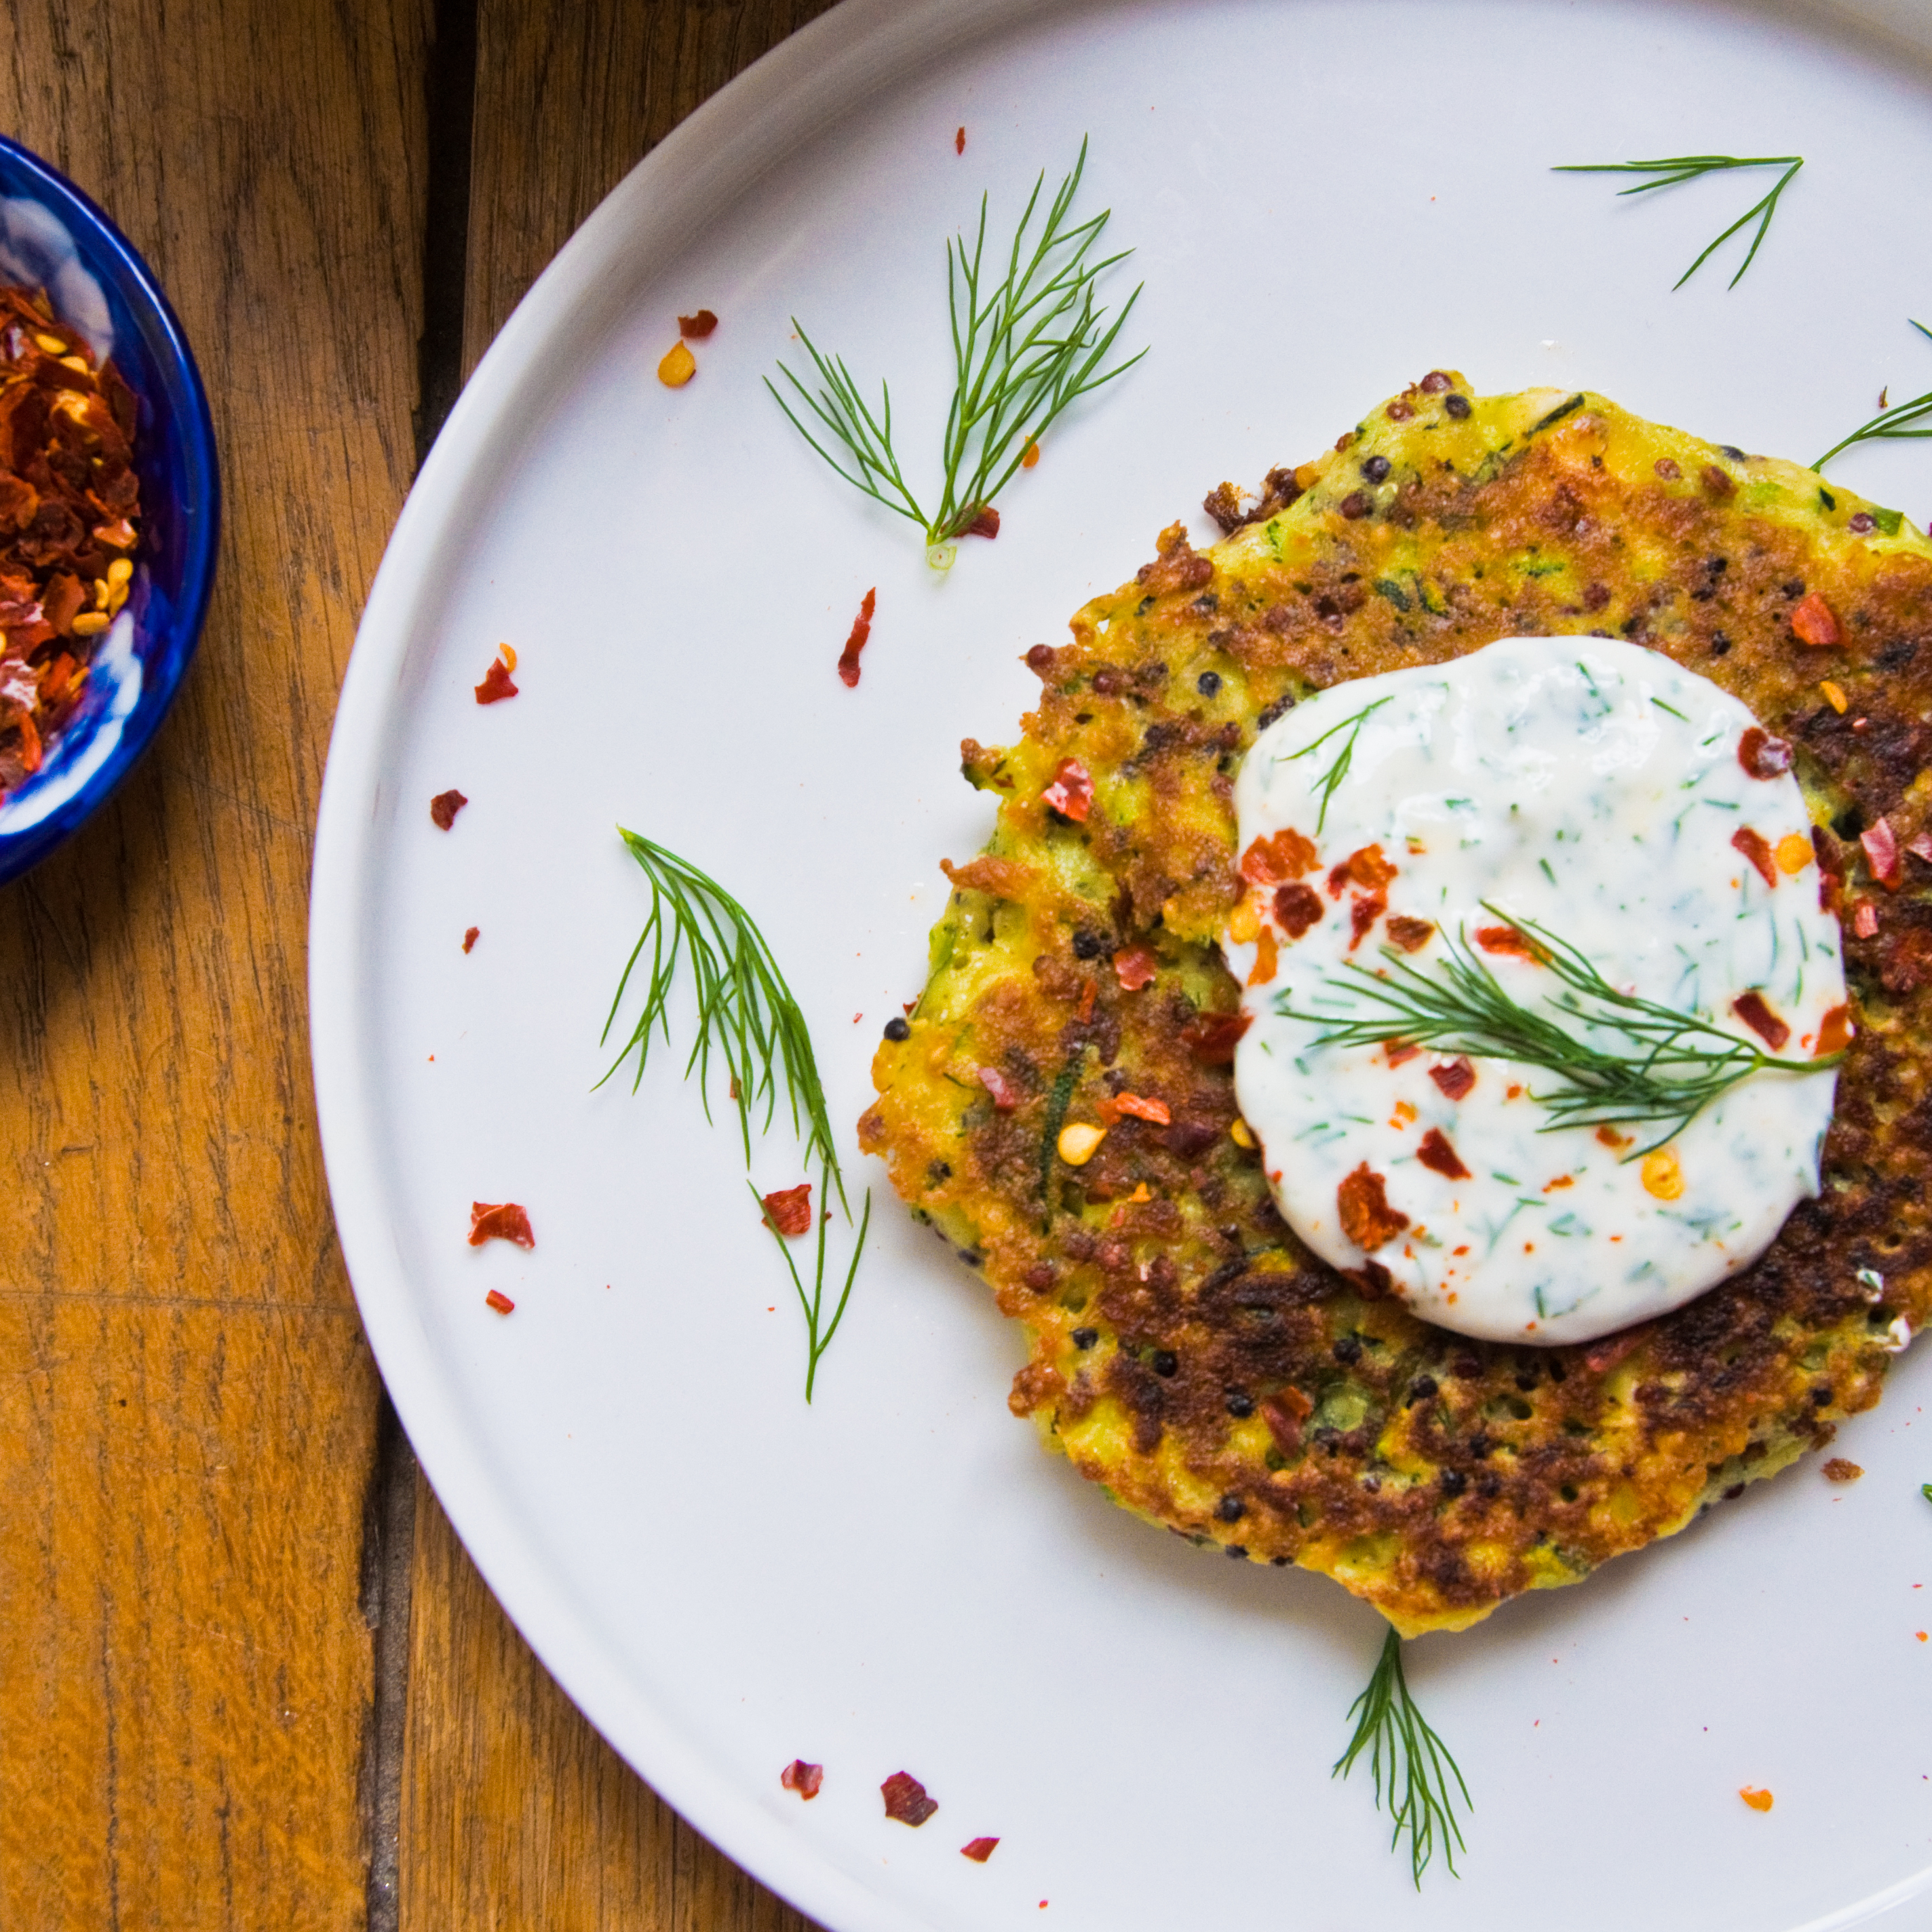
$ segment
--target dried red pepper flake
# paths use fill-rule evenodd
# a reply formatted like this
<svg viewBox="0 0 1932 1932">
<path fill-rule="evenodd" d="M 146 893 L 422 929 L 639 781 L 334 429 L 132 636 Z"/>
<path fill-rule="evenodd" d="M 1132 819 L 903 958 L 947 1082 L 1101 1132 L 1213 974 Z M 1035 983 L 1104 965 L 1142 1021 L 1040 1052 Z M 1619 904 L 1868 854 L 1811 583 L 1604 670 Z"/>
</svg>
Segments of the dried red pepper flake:
<svg viewBox="0 0 1932 1932">
<path fill-rule="evenodd" d="M 1882 816 L 1859 836 L 1873 878 L 1888 891 L 1897 891 L 1901 879 L 1900 850 L 1897 838 L 1887 818 Z"/>
<path fill-rule="evenodd" d="M 1841 642 L 1840 627 L 1831 607 L 1818 592 L 1808 592 L 1793 607 L 1790 620 L 1793 632 L 1802 644 L 1813 648 L 1830 648 Z"/>
<path fill-rule="evenodd" d="M 1324 916 L 1324 908 L 1318 892 L 1305 883 L 1297 881 L 1277 886 L 1272 901 L 1274 919 L 1291 939 L 1298 940 Z"/>
<path fill-rule="evenodd" d="M 137 409 L 133 394 L 110 362 L 96 365 L 92 346 L 80 332 L 56 319 L 44 291 L 16 286 L 0 288 L 0 796 L 12 791 L 41 766 L 45 751 L 83 701 L 92 653 L 130 596 L 140 506 L 131 456 Z"/>
<path fill-rule="evenodd" d="M 1097 982 L 1090 977 L 1082 981 L 1079 1004 L 1076 1010 L 1076 1018 L 1082 1025 L 1092 1018 L 1097 997 L 1098 988 Z"/>
<path fill-rule="evenodd" d="M 1870 938 L 1876 936 L 1879 930 L 1880 923 L 1876 905 L 1869 900 L 1857 902 L 1853 912 L 1853 930 L 1855 936 L 1862 938 Z"/>
<path fill-rule="evenodd" d="M 963 155 L 966 143 L 966 128 L 962 124 L 957 130 L 955 139 L 956 154 Z"/>
<path fill-rule="evenodd" d="M 795 1758 L 781 1773 L 780 1781 L 782 1789 L 797 1792 L 802 1800 L 808 1801 L 818 1796 L 823 1784 L 823 1766 Z"/>
<path fill-rule="evenodd" d="M 1656 1324 L 1653 1322 L 1645 1322 L 1601 1338 L 1590 1346 L 1582 1360 L 1586 1370 L 1593 1375 L 1604 1375 L 1631 1355 L 1648 1340 Z"/>
<path fill-rule="evenodd" d="M 1547 957 L 1544 950 L 1530 935 L 1514 925 L 1502 925 L 1478 928 L 1475 935 L 1478 944 L 1484 952 L 1497 956 L 1519 957 L 1538 964 L 1545 963 Z"/>
<path fill-rule="evenodd" d="M 718 324 L 718 318 L 716 314 L 707 308 L 700 308 L 694 315 L 687 316 L 680 314 L 677 319 L 680 338 L 687 340 L 705 339 L 712 333 Z"/>
<path fill-rule="evenodd" d="M 1262 1417 L 1278 1448 L 1285 1454 L 1293 1454 L 1301 1448 L 1301 1426 L 1314 1408 L 1311 1398 L 1300 1388 L 1288 1384 L 1265 1400 L 1261 1406 Z"/>
<path fill-rule="evenodd" d="M 1828 1010 L 1821 1022 L 1813 1058 L 1824 1058 L 1846 1050 L 1855 1034 L 1850 1020 L 1848 1006 L 1842 1004 Z"/>
<path fill-rule="evenodd" d="M 470 801 L 460 790 L 452 788 L 434 796 L 430 803 L 430 814 L 436 828 L 446 831 L 451 829 L 457 814 Z"/>
<path fill-rule="evenodd" d="M 512 679 L 508 667 L 501 657 L 492 660 L 481 683 L 474 688 L 475 700 L 480 705 L 490 704 L 518 695 L 518 688 Z"/>
<path fill-rule="evenodd" d="M 1357 894 L 1351 902 L 1351 938 L 1348 950 L 1353 953 L 1387 908 L 1386 896 L 1378 892 L 1368 896 Z"/>
<path fill-rule="evenodd" d="M 1790 1036 L 1791 1028 L 1769 1007 L 1760 992 L 1754 988 L 1744 993 L 1732 1001 L 1732 1012 L 1768 1044 L 1774 1052 L 1781 1050 Z"/>
<path fill-rule="evenodd" d="M 962 1856 L 983 1864 L 988 1861 L 1000 1841 L 998 1837 L 981 1837 L 973 1839 L 962 1848 Z"/>
<path fill-rule="evenodd" d="M 812 1210 L 809 1202 L 812 1186 L 808 1183 L 768 1193 L 761 1197 L 766 1219 L 779 1234 L 792 1238 L 808 1232 L 812 1225 Z"/>
<path fill-rule="evenodd" d="M 1112 959 L 1119 982 L 1124 989 L 1130 992 L 1142 990 L 1156 978 L 1159 964 L 1156 956 L 1149 948 L 1138 946 L 1115 952 Z"/>
<path fill-rule="evenodd" d="M 992 1098 L 996 1110 L 1004 1112 L 1014 1111 L 1020 1104 L 1022 1096 L 1012 1084 L 997 1069 L 989 1066 L 981 1066 L 977 1070 L 977 1078 Z"/>
<path fill-rule="evenodd" d="M 866 592 L 856 620 L 838 662 L 838 675 L 848 688 L 856 688 L 860 679 L 860 655 L 868 640 L 876 604 L 876 586 Z"/>
<path fill-rule="evenodd" d="M 903 1770 L 892 1774 L 880 1785 L 886 1816 L 914 1828 L 922 1826 L 940 1808 L 920 1781 Z"/>
<path fill-rule="evenodd" d="M 1232 1064 L 1239 1042 L 1252 1022 L 1252 1016 L 1243 1012 L 1200 1013 L 1182 1028 L 1181 1038 L 1192 1059 L 1205 1066 Z"/>
<path fill-rule="evenodd" d="M 1338 1211 L 1343 1233 L 1357 1246 L 1370 1254 L 1385 1244 L 1410 1224 L 1409 1218 L 1387 1202 L 1385 1176 L 1371 1170 L 1364 1161 L 1342 1180 L 1337 1190 Z"/>
<path fill-rule="evenodd" d="M 1265 886 L 1300 878 L 1318 864 L 1318 852 L 1315 843 L 1292 828 L 1285 828 L 1268 838 L 1256 837 L 1242 856 L 1240 873 L 1252 884 Z"/>
<path fill-rule="evenodd" d="M 500 1315 L 506 1315 L 514 1311 L 515 1304 L 512 1299 L 498 1290 L 493 1288 L 487 1292 L 485 1298 L 486 1306 Z"/>
<path fill-rule="evenodd" d="M 1168 1104 L 1160 1099 L 1124 1092 L 1114 1097 L 1113 1105 L 1119 1114 L 1130 1115 L 1154 1124 L 1165 1126 L 1172 1124 L 1172 1114 Z"/>
<path fill-rule="evenodd" d="M 1775 889 L 1778 875 L 1774 856 L 1768 842 L 1752 827 L 1744 826 L 1738 827 L 1730 842 L 1761 875 L 1768 889 Z"/>
<path fill-rule="evenodd" d="M 1421 1164 L 1446 1178 L 1456 1180 L 1471 1178 L 1471 1172 L 1462 1162 L 1450 1142 L 1438 1127 L 1429 1128 L 1418 1147 L 1417 1157 Z"/>
<path fill-rule="evenodd" d="M 1094 796 L 1094 781 L 1081 760 L 1070 758 L 1060 761 L 1054 779 L 1040 795 L 1050 807 L 1071 820 L 1084 821 L 1088 815 Z"/>
<path fill-rule="evenodd" d="M 1741 736 L 1738 752 L 1738 763 L 1750 776 L 1762 780 L 1770 780 L 1789 771 L 1792 764 L 1792 750 L 1790 742 L 1773 736 L 1756 724 L 1748 727 Z"/>
<path fill-rule="evenodd" d="M 534 1249 L 534 1239 L 526 1210 L 522 1205 L 512 1202 L 489 1204 L 472 1202 L 469 1245 L 478 1247 L 491 1238 L 506 1240 L 526 1250 Z"/>
<path fill-rule="evenodd" d="M 1391 942 L 1404 952 L 1414 953 L 1425 946 L 1436 929 L 1432 922 L 1410 916 L 1400 914 L 1390 916 L 1387 922 L 1387 932 Z"/>
<path fill-rule="evenodd" d="M 1338 897 L 1350 883 L 1370 892 L 1379 891 L 1397 876 L 1397 868 L 1385 858 L 1378 842 L 1358 849 L 1331 869 L 1328 875 L 1328 886 L 1330 897 Z"/>
<path fill-rule="evenodd" d="M 1391 1067 L 1398 1066 L 1418 1056 L 1422 1049 L 1412 1042 L 1396 1039 L 1392 1039 L 1384 1042 L 1383 1052 L 1388 1063 Z"/>
<path fill-rule="evenodd" d="M 466 930 L 462 944 L 462 950 L 466 955 L 471 951 L 480 934 L 480 928 L 473 926 Z"/>
<path fill-rule="evenodd" d="M 1000 527 L 1000 512 L 991 505 L 981 506 L 972 520 L 962 528 L 961 536 L 975 536 L 990 539 L 997 538 Z"/>
<path fill-rule="evenodd" d="M 1476 1072 L 1469 1058 L 1460 1056 L 1455 1060 L 1436 1064 L 1428 1070 L 1429 1076 L 1446 1098 L 1459 1101 L 1472 1089 L 1476 1082 Z"/>
</svg>

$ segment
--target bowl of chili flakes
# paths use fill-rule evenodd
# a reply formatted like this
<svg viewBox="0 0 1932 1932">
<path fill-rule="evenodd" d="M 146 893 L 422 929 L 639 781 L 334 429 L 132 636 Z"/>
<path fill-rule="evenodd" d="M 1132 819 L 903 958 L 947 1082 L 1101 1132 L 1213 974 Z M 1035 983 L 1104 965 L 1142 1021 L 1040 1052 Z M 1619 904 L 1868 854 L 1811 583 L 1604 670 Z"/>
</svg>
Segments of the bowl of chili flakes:
<svg viewBox="0 0 1932 1932">
<path fill-rule="evenodd" d="M 0 882 L 17 876 L 53 850 L 109 796 L 145 749 L 175 697 L 198 640 L 214 576 L 220 489 L 206 391 L 180 325 L 152 271 L 106 215 L 72 183 L 25 148 L 0 135 Z"/>
</svg>

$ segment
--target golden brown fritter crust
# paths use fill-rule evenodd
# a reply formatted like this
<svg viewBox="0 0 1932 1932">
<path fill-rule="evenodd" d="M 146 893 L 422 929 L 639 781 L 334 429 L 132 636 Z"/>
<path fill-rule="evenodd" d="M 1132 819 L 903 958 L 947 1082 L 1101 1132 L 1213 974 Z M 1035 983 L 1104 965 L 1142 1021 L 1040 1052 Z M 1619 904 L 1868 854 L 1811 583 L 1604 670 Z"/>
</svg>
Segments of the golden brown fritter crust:
<svg viewBox="0 0 1932 1932">
<path fill-rule="evenodd" d="M 1011 1405 L 1120 1502 L 1202 1542 L 1331 1574 L 1407 1632 L 1470 1624 L 1520 1590 L 1577 1580 L 1602 1561 L 1679 1528 L 1708 1502 L 1831 1438 L 1834 1419 L 1872 1405 L 1891 1354 L 1932 1306 L 1932 1230 L 1924 1197 L 1932 1111 L 1925 1069 L 1932 962 L 1932 867 L 1906 849 L 1932 820 L 1932 545 L 1900 520 L 1802 470 L 1642 422 L 1594 394 L 1470 398 L 1459 377 L 1436 375 L 1388 403 L 1316 464 L 1270 474 L 1264 516 L 1200 554 L 1173 527 L 1137 580 L 1078 614 L 1070 645 L 1028 653 L 1043 693 L 1012 749 L 964 746 L 967 776 L 1001 801 L 988 853 L 959 867 L 909 1038 L 880 1048 L 862 1144 L 886 1155 L 899 1193 L 985 1275 L 1033 1341 Z M 1254 1153 L 1240 1144 L 1225 1028 L 1238 994 L 1213 942 L 1237 895 L 1231 774 L 1273 708 L 1330 683 L 1458 656 L 1504 635 L 1586 632 L 1631 638 L 1724 686 L 1792 745 L 1815 820 L 1821 889 L 1843 905 L 1857 1039 L 1842 1071 L 1821 1198 L 1801 1206 L 1756 1266 L 1664 1320 L 1581 1348 L 1505 1348 L 1432 1328 L 1310 1255 L 1276 1214 Z M 1084 823 L 1055 813 L 1040 796 L 1071 758 L 1090 776 L 1095 795 Z M 1064 1123 L 1108 1126 L 1097 1153 L 1077 1168 L 1054 1151 Z M 1793 632 L 1818 630 L 1818 598 L 1841 643 L 1816 648 Z M 1240 507 L 1224 485 L 1208 506 L 1226 527 Z"/>
</svg>

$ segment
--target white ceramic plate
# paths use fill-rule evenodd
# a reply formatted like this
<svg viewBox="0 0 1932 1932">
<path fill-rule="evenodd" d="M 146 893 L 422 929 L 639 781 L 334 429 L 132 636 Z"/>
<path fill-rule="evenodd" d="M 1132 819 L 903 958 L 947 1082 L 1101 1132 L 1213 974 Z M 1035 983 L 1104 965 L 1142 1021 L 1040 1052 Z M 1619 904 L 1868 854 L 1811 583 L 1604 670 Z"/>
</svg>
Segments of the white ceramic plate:
<svg viewBox="0 0 1932 1932">
<path fill-rule="evenodd" d="M 318 1096 L 343 1245 L 381 1367 L 436 1489 L 495 1592 L 568 1692 L 646 1777 L 732 1856 L 839 1932 L 918 1928 L 1420 1925 L 1774 1932 L 1862 1923 L 1932 1884 L 1932 1532 L 1927 1364 L 1903 1361 L 1882 1408 L 1842 1432 L 1864 1481 L 1834 1488 L 1808 1463 L 1665 1545 L 1412 1653 L 1413 1682 L 1476 1795 L 1465 1876 L 1411 1888 L 1365 1782 L 1328 1778 L 1382 1626 L 1330 1583 L 1199 1552 L 1117 1513 L 1006 1412 L 1021 1344 L 974 1276 L 912 1226 L 851 1142 L 880 1027 L 920 986 L 942 856 L 968 856 L 991 814 L 956 775 L 961 735 L 1001 742 L 1036 688 L 1019 654 L 1135 568 L 1213 483 L 1307 458 L 1381 396 L 1441 364 L 1488 391 L 1586 382 L 1646 416 L 1802 458 L 1932 373 L 1906 316 L 1932 310 L 1932 269 L 1912 212 L 1932 176 L 1932 62 L 1829 10 L 1502 0 L 1076 5 L 854 0 L 748 73 L 657 149 L 582 230 L 506 326 L 452 418 L 401 519 L 357 640 L 332 748 L 314 872 L 312 1006 Z M 914 534 L 830 478 L 762 387 L 796 316 L 862 373 L 886 375 L 922 474 L 945 397 L 943 240 L 990 188 L 999 231 L 1038 170 L 1066 167 L 1090 131 L 1087 206 L 1109 204 L 1147 289 L 1132 330 L 1154 352 L 1005 494 L 1004 531 L 935 578 Z M 808 1009 L 851 1168 L 878 1196 L 873 1245 L 808 1412 L 800 1320 L 747 1198 L 734 1136 L 664 1064 L 596 1093 L 598 1026 L 646 901 L 618 820 L 705 865 L 752 905 Z M 1730 258 L 1673 295 L 1676 274 L 1762 188 L 1735 177 L 1630 200 L 1550 165 L 1694 150 L 1808 156 L 1750 274 L 1727 292 Z M 1912 445 L 1845 459 L 1844 480 L 1923 518 L 1932 475 Z M 723 318 L 682 392 L 653 378 L 680 310 Z M 466 1245 L 472 1198 L 526 1203 L 536 1250 Z M 883 1816 L 879 1783 L 906 1768 L 941 1806 L 918 1832 Z M 856 692 L 832 669 L 860 596 L 876 584 L 879 611 Z M 501 639 L 520 653 L 517 700 L 479 709 L 470 693 Z M 761 1189 L 801 1178 L 790 1142 L 775 1135 L 754 1161 Z M 778 1784 L 795 1755 L 826 1766 L 824 1793 L 808 1806 Z M 452 785 L 472 801 L 446 835 L 426 806 Z M 983 1868 L 958 1849 L 982 1833 L 1002 1841 Z"/>
</svg>

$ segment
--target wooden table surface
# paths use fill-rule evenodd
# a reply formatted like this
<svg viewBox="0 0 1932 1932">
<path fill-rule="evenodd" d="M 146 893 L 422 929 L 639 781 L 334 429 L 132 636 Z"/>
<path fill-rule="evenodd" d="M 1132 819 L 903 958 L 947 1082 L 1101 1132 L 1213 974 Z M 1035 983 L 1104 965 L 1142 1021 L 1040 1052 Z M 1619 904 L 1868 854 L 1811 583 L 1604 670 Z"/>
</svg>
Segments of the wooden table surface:
<svg viewBox="0 0 1932 1932">
<path fill-rule="evenodd" d="M 226 489 L 223 559 L 201 654 L 158 742 L 115 799 L 62 850 L 0 896 L 0 1112 L 14 1178 L 0 1194 L 0 1928 L 302 1932 L 302 1928 L 794 1932 L 806 1922 L 711 1850 L 625 1768 L 549 1681 L 465 1557 L 386 1407 L 335 1242 L 314 1124 L 305 1028 L 307 878 L 328 731 L 362 601 L 418 459 L 457 388 L 541 267 L 611 186 L 687 113 L 826 0 L 18 0 L 0 16 L 0 127 L 59 166 L 107 209 L 161 277 L 209 386 Z"/>
</svg>

